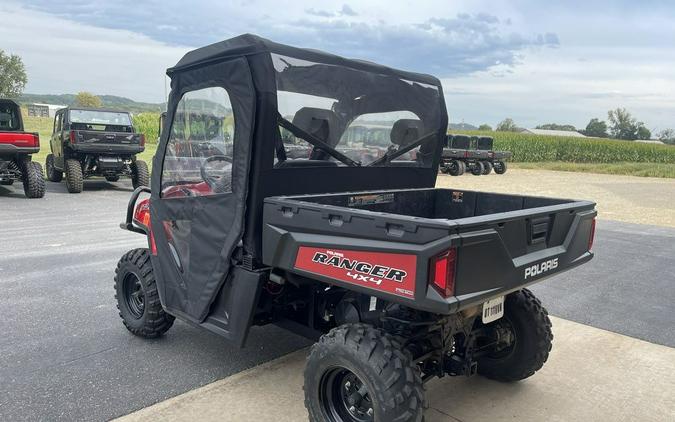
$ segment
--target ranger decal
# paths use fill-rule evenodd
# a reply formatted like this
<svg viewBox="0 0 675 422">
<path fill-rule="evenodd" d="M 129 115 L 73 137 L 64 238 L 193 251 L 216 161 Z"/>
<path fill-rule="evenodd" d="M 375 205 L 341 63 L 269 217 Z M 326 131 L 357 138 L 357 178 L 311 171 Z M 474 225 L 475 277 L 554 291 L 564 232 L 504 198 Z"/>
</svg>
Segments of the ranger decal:
<svg viewBox="0 0 675 422">
<path fill-rule="evenodd" d="M 295 268 L 352 284 L 355 284 L 405 297 L 414 297 L 415 283 L 416 259 L 415 255 L 392 253 L 329 249 L 302 246 L 299 249 L 295 264 Z"/>
</svg>

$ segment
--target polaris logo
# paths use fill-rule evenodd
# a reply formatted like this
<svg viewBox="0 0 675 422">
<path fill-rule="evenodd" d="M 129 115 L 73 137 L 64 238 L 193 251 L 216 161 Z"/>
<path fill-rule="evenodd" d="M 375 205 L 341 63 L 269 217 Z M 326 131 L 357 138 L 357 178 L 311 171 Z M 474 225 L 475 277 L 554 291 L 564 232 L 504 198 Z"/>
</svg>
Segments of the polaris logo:
<svg viewBox="0 0 675 422">
<path fill-rule="evenodd" d="M 527 268 L 525 269 L 524 278 L 525 279 L 536 276 L 557 268 L 558 266 L 558 258 L 556 258 L 551 260 L 545 261 Z"/>
<path fill-rule="evenodd" d="M 347 270 L 347 276 L 357 281 L 373 283 L 380 285 L 384 279 L 398 282 L 402 282 L 407 275 L 406 271 L 395 268 L 375 264 L 363 261 L 359 261 L 345 258 L 343 254 L 331 251 L 327 251 L 327 253 L 317 252 L 313 256 L 312 261 L 317 263 Z"/>
</svg>

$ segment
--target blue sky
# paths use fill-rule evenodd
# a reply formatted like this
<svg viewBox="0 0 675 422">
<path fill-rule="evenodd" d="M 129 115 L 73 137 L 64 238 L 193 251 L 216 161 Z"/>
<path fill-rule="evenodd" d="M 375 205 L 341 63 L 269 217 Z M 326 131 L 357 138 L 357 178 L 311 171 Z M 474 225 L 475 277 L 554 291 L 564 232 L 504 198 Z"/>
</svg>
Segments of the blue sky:
<svg viewBox="0 0 675 422">
<path fill-rule="evenodd" d="M 654 130 L 675 126 L 675 26 L 675 6 L 665 2 L 590 2 L 570 1 L 562 3 L 526 1 L 354 1 L 332 2 L 298 1 L 288 4 L 270 0 L 234 1 L 183 1 L 25 0 L 20 3 L 10 0 L 0 5 L 5 24 L 0 28 L 0 48 L 23 56 L 29 71 L 28 93 L 61 93 L 88 90 L 101 94 L 123 95 L 141 101 L 163 101 L 165 90 L 164 69 L 173 65 L 187 50 L 246 32 L 256 33 L 279 42 L 325 50 L 350 57 L 367 59 L 392 66 L 434 74 L 443 81 L 451 121 L 495 124 L 506 116 L 525 126 L 554 122 L 584 126 L 591 117 L 605 118 L 608 109 L 624 105 Z"/>
</svg>

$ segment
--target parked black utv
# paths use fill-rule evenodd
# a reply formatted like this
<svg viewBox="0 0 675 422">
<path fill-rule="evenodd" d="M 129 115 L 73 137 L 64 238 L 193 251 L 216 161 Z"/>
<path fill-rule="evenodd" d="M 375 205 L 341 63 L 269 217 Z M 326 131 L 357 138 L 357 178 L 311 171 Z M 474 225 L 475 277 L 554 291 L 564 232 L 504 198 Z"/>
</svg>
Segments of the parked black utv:
<svg viewBox="0 0 675 422">
<path fill-rule="evenodd" d="M 19 104 L 11 100 L 0 99 L 0 185 L 11 186 L 16 181 L 22 181 L 25 195 L 29 198 L 42 198 L 45 193 L 45 183 L 41 165 L 31 159 L 32 154 L 39 152 L 40 146 L 39 134 L 25 132 Z"/>
<path fill-rule="evenodd" d="M 50 145 L 52 153 L 46 157 L 46 170 L 48 179 L 53 182 L 60 182 L 65 174 L 67 188 L 70 193 L 82 193 L 85 179 L 96 176 L 104 177 L 108 182 L 116 182 L 122 177 L 130 177 L 134 188 L 149 185 L 149 173 L 147 164 L 135 155 L 145 150 L 145 138 L 143 134 L 136 133 L 132 123 L 131 115 L 127 112 L 112 110 L 69 107 L 58 111 L 55 117 L 53 132 Z"/>
<path fill-rule="evenodd" d="M 435 376 L 479 374 L 502 381 L 518 381 L 533 375 L 547 360 L 552 340 L 551 323 L 541 303 L 525 286 L 590 261 L 596 213 L 593 202 L 434 188 L 447 128 L 447 115 L 440 81 L 431 76 L 402 71 L 359 60 L 279 44 L 251 35 L 244 35 L 187 53 L 168 73 L 172 81 L 166 121 L 154 162 L 151 189 L 139 188 L 132 195 L 123 228 L 147 235 L 148 248 L 132 249 L 119 260 L 115 276 L 115 292 L 121 319 L 131 333 L 150 338 L 163 335 L 178 317 L 243 346 L 251 326 L 273 323 L 318 341 L 309 352 L 305 374 L 305 402 L 311 421 L 421 421 L 427 405 L 423 385 Z M 344 154 L 348 149 L 376 149 L 352 127 L 374 125 L 389 136 L 383 154 Z M 291 158 L 286 145 L 305 146 L 309 154 Z M 136 203 L 143 191 L 151 196 Z"/>
</svg>

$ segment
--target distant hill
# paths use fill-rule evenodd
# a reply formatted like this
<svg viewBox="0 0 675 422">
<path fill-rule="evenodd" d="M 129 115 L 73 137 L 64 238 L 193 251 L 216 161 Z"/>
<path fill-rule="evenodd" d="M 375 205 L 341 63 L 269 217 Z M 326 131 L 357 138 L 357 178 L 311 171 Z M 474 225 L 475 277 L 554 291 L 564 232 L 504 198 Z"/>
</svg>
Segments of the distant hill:
<svg viewBox="0 0 675 422">
<path fill-rule="evenodd" d="M 165 103 L 151 103 L 137 102 L 128 98 L 110 95 L 99 95 L 103 103 L 103 107 L 128 111 L 139 113 L 140 112 L 160 112 L 165 110 Z M 75 94 L 23 94 L 19 99 L 20 104 L 41 103 L 63 105 L 73 105 L 75 101 Z"/>
<path fill-rule="evenodd" d="M 465 130 L 467 131 L 478 130 L 478 127 L 475 126 L 467 123 L 449 123 L 449 126 L 448 124 L 450 130 Z"/>
</svg>

